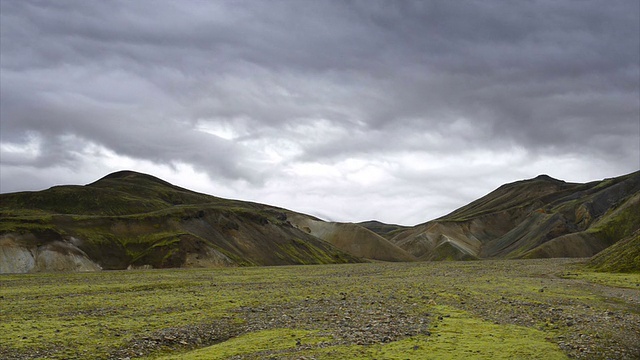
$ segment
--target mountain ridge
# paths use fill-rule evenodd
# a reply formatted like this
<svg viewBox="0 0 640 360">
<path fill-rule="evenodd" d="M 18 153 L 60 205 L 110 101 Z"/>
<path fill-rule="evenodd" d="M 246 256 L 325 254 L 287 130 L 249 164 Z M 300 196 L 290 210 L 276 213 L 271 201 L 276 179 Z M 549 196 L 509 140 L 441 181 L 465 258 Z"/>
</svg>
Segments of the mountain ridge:
<svg viewBox="0 0 640 360">
<path fill-rule="evenodd" d="M 372 221 L 357 223 L 327 222 L 312 216 L 265 204 L 221 198 L 185 189 L 153 176 L 128 170 L 109 174 L 87 185 L 62 185 L 39 191 L 0 194 L 0 272 L 114 269 L 137 267 L 199 267 L 335 263 L 370 261 L 403 261 L 464 260 L 497 258 L 589 257 L 638 232 L 640 221 L 640 171 L 618 177 L 585 183 L 570 183 L 544 175 L 503 185 L 486 195 L 439 218 L 411 227 Z"/>
</svg>

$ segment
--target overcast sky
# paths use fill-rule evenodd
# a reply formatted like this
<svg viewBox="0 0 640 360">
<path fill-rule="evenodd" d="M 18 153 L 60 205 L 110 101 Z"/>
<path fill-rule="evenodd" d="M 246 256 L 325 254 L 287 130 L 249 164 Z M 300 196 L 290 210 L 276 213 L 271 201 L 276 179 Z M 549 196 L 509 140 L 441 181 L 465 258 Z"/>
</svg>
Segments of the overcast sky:
<svg viewBox="0 0 640 360">
<path fill-rule="evenodd" d="M 152 174 L 178 185 L 217 196 L 267 203 L 337 221 L 379 220 L 411 226 L 443 215 L 507 183 L 544 173 L 566 181 L 585 182 L 629 173 L 640 169 L 640 3 L 636 1 L 315 1 L 155 1 L 46 1 L 0 0 L 0 192 L 38 190 L 59 184 L 86 184 L 116 170 L 129 169 Z"/>
</svg>

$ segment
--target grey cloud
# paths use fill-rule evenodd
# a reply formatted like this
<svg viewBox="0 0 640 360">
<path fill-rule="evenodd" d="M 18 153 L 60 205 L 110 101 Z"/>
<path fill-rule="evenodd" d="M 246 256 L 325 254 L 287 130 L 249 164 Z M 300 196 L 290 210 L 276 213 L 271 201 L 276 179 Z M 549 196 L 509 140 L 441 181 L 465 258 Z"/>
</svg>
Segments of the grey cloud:
<svg viewBox="0 0 640 360">
<path fill-rule="evenodd" d="M 248 156 L 247 151 L 240 146 L 212 135 L 199 132 L 189 126 L 163 114 L 163 110 L 170 110 L 172 107 L 161 109 L 146 109 L 128 104 L 112 103 L 104 103 L 73 93 L 51 94 L 33 94 L 26 88 L 17 85 L 8 90 L 7 83 L 3 83 L 1 113 L 2 119 L 11 119 L 2 123 L 2 141 L 9 143 L 17 143 L 24 142 L 26 136 L 36 137 L 40 144 L 39 155 L 26 164 L 38 167 L 46 167 L 52 164 L 73 164 L 78 145 L 94 143 L 105 146 L 121 155 L 145 159 L 161 164 L 170 164 L 176 162 L 190 163 L 205 169 L 213 176 L 232 179 L 241 178 L 255 182 L 260 180 L 250 166 L 244 166 L 240 159 Z M 89 83 L 83 91 L 91 92 Z M 3 162 L 9 161 L 3 157 Z"/>
<path fill-rule="evenodd" d="M 300 161 L 330 163 L 349 157 L 391 157 L 410 152 L 452 157 L 486 149 L 497 153 L 520 147 L 531 156 L 569 156 L 610 161 L 629 172 L 637 168 L 640 151 L 640 3 L 633 0 L 608 3 L 597 1 L 566 2 L 548 1 L 514 2 L 488 1 L 215 1 L 0 1 L 0 128 L 0 143 L 21 145 L 31 136 L 40 137 L 41 155 L 36 158 L 4 153 L 0 165 L 28 164 L 37 168 L 52 164 L 75 164 L 82 146 L 97 145 L 121 155 L 162 164 L 186 163 L 207 172 L 211 178 L 231 180 L 244 179 L 259 187 L 278 177 L 278 171 Z M 264 145 L 281 143 L 294 144 L 298 153 L 276 166 L 265 165 Z M 197 130 L 208 125 L 235 128 L 238 137 L 225 139 Z M 319 123 L 328 128 L 323 134 L 307 132 Z M 74 137 L 79 141 L 74 145 L 64 141 Z"/>
</svg>

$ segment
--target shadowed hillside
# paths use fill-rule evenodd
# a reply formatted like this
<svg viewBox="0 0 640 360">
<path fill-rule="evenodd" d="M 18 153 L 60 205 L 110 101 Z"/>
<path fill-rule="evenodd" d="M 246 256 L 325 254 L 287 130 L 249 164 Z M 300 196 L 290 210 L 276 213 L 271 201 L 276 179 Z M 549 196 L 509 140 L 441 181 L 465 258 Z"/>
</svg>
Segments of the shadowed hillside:
<svg viewBox="0 0 640 360">
<path fill-rule="evenodd" d="M 598 271 L 615 272 L 640 272 L 640 230 L 637 230 L 635 233 L 618 242 L 594 256 L 589 262 L 588 266 Z"/>
<path fill-rule="evenodd" d="M 589 257 L 635 232 L 640 226 L 640 171 L 624 176 L 584 184 L 568 183 L 543 175 L 531 179 L 504 185 L 487 195 L 443 217 L 397 233 L 390 240 L 421 260 L 453 260 L 487 258 Z"/>
</svg>

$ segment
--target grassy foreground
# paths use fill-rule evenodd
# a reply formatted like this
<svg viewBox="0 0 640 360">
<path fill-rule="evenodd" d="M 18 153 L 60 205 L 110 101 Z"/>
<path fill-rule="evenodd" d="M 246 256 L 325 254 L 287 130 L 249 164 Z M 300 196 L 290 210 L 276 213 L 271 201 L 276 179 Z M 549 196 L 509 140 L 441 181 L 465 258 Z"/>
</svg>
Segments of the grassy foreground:
<svg viewBox="0 0 640 360">
<path fill-rule="evenodd" d="M 493 261 L 418 263 L 377 263 L 367 264 L 206 269 L 111 271 L 84 273 L 9 275 L 0 276 L 0 359 L 50 358 L 59 359 L 103 358 L 108 359 L 142 358 L 147 359 L 337 359 L 342 358 L 365 359 L 564 359 L 568 357 L 633 359 L 640 358 L 640 274 L 609 274 L 587 272 L 576 260 L 554 260 Z"/>
</svg>

